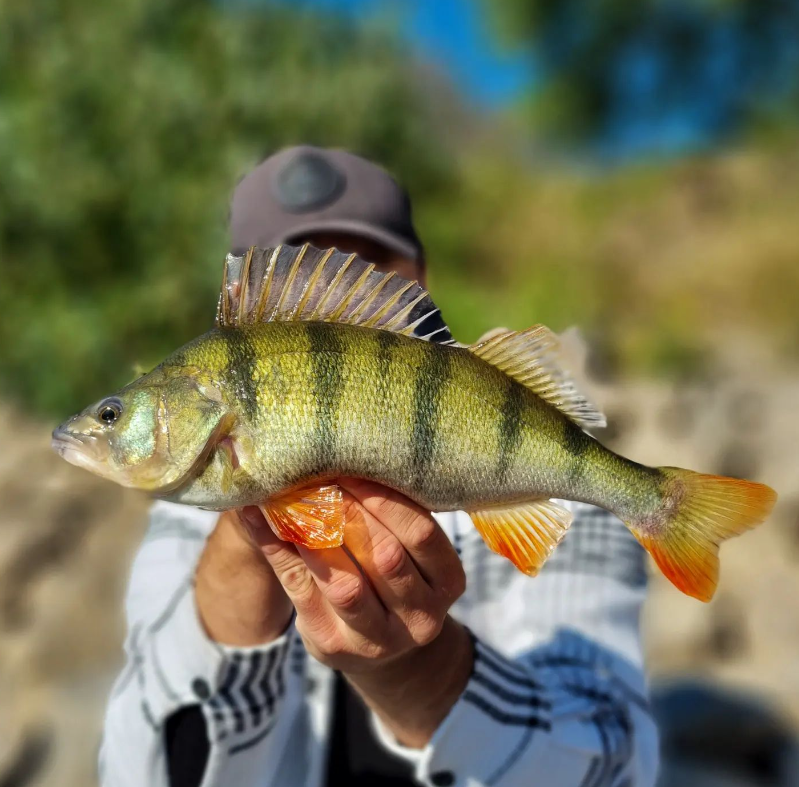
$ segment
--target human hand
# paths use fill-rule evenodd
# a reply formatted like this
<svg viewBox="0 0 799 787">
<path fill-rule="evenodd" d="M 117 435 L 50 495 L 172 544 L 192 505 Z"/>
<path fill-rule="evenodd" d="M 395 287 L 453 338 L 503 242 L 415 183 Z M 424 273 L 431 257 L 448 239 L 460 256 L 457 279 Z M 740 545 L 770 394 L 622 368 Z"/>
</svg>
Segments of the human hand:
<svg viewBox="0 0 799 787">
<path fill-rule="evenodd" d="M 204 549 L 195 576 L 195 597 L 200 617 L 208 635 L 214 640 L 228 645 L 245 646 L 265 644 L 279 637 L 287 627 L 293 611 L 292 605 L 269 564 L 253 540 L 247 520 L 255 514 L 255 528 L 263 521 L 258 508 L 248 508 L 241 512 L 231 511 L 222 514 Z"/>
<path fill-rule="evenodd" d="M 344 491 L 346 524 L 343 547 L 312 550 L 279 540 L 266 523 L 252 534 L 297 611 L 296 625 L 310 653 L 326 666 L 349 673 L 366 671 L 433 641 L 441 630 L 449 608 L 464 590 L 465 578 L 457 553 L 431 515 L 403 496 L 369 481 L 347 480 L 338 482 Z"/>
<path fill-rule="evenodd" d="M 254 538 L 296 610 L 296 625 L 308 651 L 319 661 L 343 673 L 400 740 L 408 745 L 423 746 L 463 690 L 473 666 L 470 635 L 447 615 L 449 609 L 465 588 L 465 574 L 452 544 L 430 514 L 400 494 L 368 481 L 345 479 L 338 482 L 345 492 L 346 524 L 343 547 L 311 551 L 277 539 L 266 523 L 253 531 Z"/>
</svg>

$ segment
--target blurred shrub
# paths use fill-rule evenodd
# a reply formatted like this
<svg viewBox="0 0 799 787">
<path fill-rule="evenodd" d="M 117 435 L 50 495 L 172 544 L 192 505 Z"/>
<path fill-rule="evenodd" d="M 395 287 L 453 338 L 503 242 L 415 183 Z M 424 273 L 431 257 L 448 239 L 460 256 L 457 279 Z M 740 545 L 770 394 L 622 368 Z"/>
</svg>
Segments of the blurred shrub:
<svg viewBox="0 0 799 787">
<path fill-rule="evenodd" d="M 530 50 L 538 88 L 522 104 L 520 115 L 538 131 L 548 132 L 549 141 L 589 144 L 594 151 L 614 157 L 628 157 L 644 153 L 681 151 L 722 141 L 754 126 L 767 127 L 796 119 L 796 98 L 799 88 L 797 65 L 797 39 L 799 35 L 799 3 L 783 0 L 483 0 L 505 41 Z"/>
<path fill-rule="evenodd" d="M 428 255 L 432 290 L 459 339 L 470 341 L 497 324 L 519 329 L 540 321 L 560 330 L 576 323 L 588 331 L 617 369 L 641 373 L 702 374 L 709 357 L 747 332 L 764 335 L 783 357 L 799 357 L 799 273 L 795 250 L 799 157 L 791 136 L 772 135 L 751 150 L 600 171 L 536 162 L 529 144 L 496 122 L 482 122 L 460 105 L 444 82 L 416 64 L 388 31 L 352 28 L 334 16 L 308 15 L 282 5 L 227 5 L 205 0 L 123 0 L 99 4 L 88 0 L 0 0 L 0 390 L 33 408 L 64 415 L 128 381 L 137 362 L 148 368 L 182 343 L 210 328 L 226 241 L 228 196 L 237 178 L 267 153 L 298 141 L 345 147 L 380 161 L 408 186 Z"/>
<path fill-rule="evenodd" d="M 799 294 L 799 267 L 796 263 L 799 157 L 795 144 L 789 141 L 679 160 L 601 170 L 542 166 L 521 168 L 491 146 L 472 154 L 462 171 L 459 192 L 447 205 L 449 213 L 437 210 L 423 212 L 425 236 L 435 244 L 430 285 L 456 334 L 467 341 L 494 324 L 520 328 L 544 321 L 558 331 L 577 324 L 613 359 L 616 371 L 674 378 L 714 374 L 708 364 L 725 353 L 740 354 L 753 338 L 783 361 L 799 359 L 799 321 L 795 318 Z"/>
<path fill-rule="evenodd" d="M 354 31 L 331 16 L 311 16 L 278 6 L 247 4 L 230 8 L 209 0 L 116 0 L 111 4 L 86 0 L 4 0 L 0 5 L 0 307 L 0 379 L 3 389 L 34 406 L 53 411 L 79 407 L 129 378 L 135 361 L 148 366 L 185 341 L 210 327 L 226 242 L 225 225 L 229 195 L 236 179 L 268 152 L 299 141 L 350 148 L 384 162 L 416 190 L 428 192 L 445 185 L 447 176 L 438 138 L 432 132 L 425 98 L 413 86 L 414 74 L 393 38 L 378 30 Z"/>
</svg>

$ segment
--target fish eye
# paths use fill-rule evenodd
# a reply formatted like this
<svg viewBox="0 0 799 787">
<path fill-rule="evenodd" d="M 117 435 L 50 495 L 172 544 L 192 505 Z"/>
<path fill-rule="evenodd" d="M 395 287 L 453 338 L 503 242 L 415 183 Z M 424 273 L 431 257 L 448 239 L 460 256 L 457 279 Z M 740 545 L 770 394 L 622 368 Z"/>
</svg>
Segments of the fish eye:
<svg viewBox="0 0 799 787">
<path fill-rule="evenodd" d="M 98 410 L 98 416 L 101 421 L 108 425 L 112 424 L 121 416 L 121 406 L 116 400 L 111 400 L 103 403 Z"/>
</svg>

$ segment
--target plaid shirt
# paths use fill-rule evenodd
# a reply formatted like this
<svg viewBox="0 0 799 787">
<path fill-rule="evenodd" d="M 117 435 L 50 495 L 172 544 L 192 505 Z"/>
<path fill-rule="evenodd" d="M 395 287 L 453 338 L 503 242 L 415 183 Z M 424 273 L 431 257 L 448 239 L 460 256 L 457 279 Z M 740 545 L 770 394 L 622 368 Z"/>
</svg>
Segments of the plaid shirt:
<svg viewBox="0 0 799 787">
<path fill-rule="evenodd" d="M 470 628 L 475 640 L 475 667 L 465 690 L 424 750 L 405 749 L 373 718 L 376 735 L 385 748 L 412 764 L 417 781 L 424 785 L 445 786 L 648 787 L 656 782 L 657 734 L 648 706 L 639 632 L 639 614 L 646 590 L 644 552 L 621 522 L 607 512 L 584 504 L 558 501 L 576 514 L 570 532 L 534 581 L 487 549 L 464 512 L 435 515 L 461 556 L 467 576 L 467 591 L 451 610 L 454 617 Z M 108 706 L 99 765 L 103 787 L 165 787 L 168 783 L 164 731 L 165 721 L 181 707 L 201 705 L 211 750 L 201 783 L 205 787 L 321 787 L 323 783 L 332 712 L 333 673 L 308 656 L 294 627 L 266 646 L 240 649 L 222 646 L 208 639 L 198 620 L 192 585 L 194 569 L 217 515 L 159 501 L 153 506 L 149 531 L 134 564 L 127 602 L 127 663 L 117 681 Z"/>
</svg>

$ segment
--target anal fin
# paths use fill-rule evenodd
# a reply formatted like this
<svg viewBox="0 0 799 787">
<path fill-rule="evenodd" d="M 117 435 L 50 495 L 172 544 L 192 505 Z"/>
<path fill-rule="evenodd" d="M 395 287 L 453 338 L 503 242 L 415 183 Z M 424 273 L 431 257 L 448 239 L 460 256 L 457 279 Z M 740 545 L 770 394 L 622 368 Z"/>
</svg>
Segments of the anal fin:
<svg viewBox="0 0 799 787">
<path fill-rule="evenodd" d="M 345 521 L 343 495 L 341 488 L 334 484 L 299 487 L 270 499 L 259 506 L 265 518 L 277 536 L 282 539 L 310 549 L 316 549 L 340 546 L 343 542 Z"/>
<path fill-rule="evenodd" d="M 537 500 L 508 507 L 495 507 L 469 513 L 474 525 L 489 547 L 495 552 L 510 560 L 520 571 L 531 576 L 536 576 L 554 548 L 560 543 L 572 521 L 572 513 L 549 500 Z"/>
</svg>

